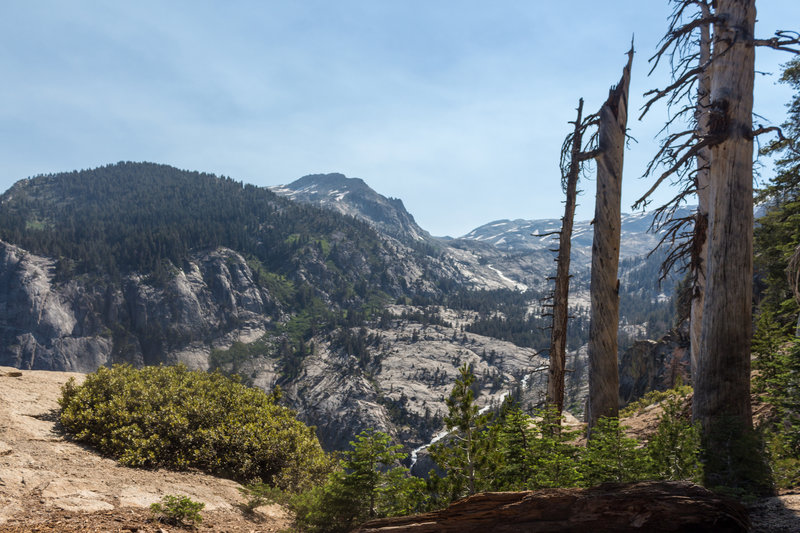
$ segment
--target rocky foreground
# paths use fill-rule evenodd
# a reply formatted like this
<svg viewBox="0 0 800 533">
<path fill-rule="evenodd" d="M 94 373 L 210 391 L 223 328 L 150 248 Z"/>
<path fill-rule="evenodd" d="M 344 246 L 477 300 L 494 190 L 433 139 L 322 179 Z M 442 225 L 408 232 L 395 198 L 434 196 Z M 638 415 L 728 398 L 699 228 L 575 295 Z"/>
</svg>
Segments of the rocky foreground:
<svg viewBox="0 0 800 533">
<path fill-rule="evenodd" d="M 148 508 L 167 494 L 184 495 L 205 504 L 198 530 L 237 532 L 280 531 L 293 523 L 287 513 L 278 506 L 262 507 L 250 516 L 238 508 L 243 500 L 236 482 L 194 472 L 154 471 L 121 467 L 112 459 L 102 457 L 89 449 L 72 442 L 56 429 L 57 400 L 62 385 L 72 376 L 81 381 L 83 374 L 45 371 L 21 371 L 0 366 L 0 532 L 140 531 L 145 532 L 175 529 L 154 520 Z"/>
<path fill-rule="evenodd" d="M 147 508 L 167 494 L 184 495 L 205 504 L 199 531 L 264 532 L 285 530 L 292 527 L 291 515 L 278 506 L 261 507 L 253 514 L 244 513 L 240 507 L 243 502 L 238 483 L 194 472 L 155 471 L 126 468 L 71 441 L 58 431 L 56 422 L 57 402 L 61 387 L 71 376 L 81 381 L 83 374 L 61 372 L 23 371 L 0 366 L 0 532 L 146 532 L 173 531 L 177 528 L 155 521 Z M 569 489 L 520 493 L 481 494 L 457 503 L 444 511 L 369 523 L 361 531 L 458 531 L 462 533 L 500 531 L 683 531 L 693 517 L 707 520 L 692 531 L 746 531 L 747 515 L 741 507 L 690 484 L 641 484 L 638 488 L 609 486 L 585 490 Z M 800 532 L 800 494 L 791 493 L 758 501 L 748 508 L 752 532 Z M 631 422 L 633 427 L 643 431 L 657 416 L 651 408 Z M 625 526 L 601 525 L 610 517 Z"/>
</svg>

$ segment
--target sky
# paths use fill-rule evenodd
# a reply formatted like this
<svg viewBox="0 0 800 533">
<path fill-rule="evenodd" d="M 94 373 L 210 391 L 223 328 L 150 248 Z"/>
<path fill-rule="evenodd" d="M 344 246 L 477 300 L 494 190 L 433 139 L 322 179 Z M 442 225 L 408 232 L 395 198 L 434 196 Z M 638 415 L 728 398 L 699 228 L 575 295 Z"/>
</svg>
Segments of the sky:
<svg viewBox="0 0 800 533">
<path fill-rule="evenodd" d="M 625 154 L 623 212 L 650 186 L 641 174 L 657 148 L 655 138 L 668 114 L 660 107 L 637 121 L 643 92 L 667 84 L 669 72 L 661 68 L 648 77 L 649 59 L 666 29 L 670 8 L 667 0 L 565 0 L 557 3 L 529 0 L 418 0 L 102 1 L 2 0 L 0 16 L 0 192 L 28 176 L 97 167 L 120 161 L 149 161 L 221 175 L 262 186 L 286 184 L 306 174 L 334 172 L 361 178 L 381 194 L 401 199 L 420 225 L 434 235 L 459 236 L 495 219 L 557 218 L 564 214 L 558 164 L 560 148 L 581 96 L 587 112 L 597 111 L 619 78 L 634 34 L 636 51 L 631 84 L 629 134 L 636 139 Z M 755 109 L 769 125 L 782 123 L 792 91 L 776 82 L 788 55 L 767 49 L 757 49 Z M 777 29 L 800 29 L 800 3 L 796 0 L 760 0 L 756 35 L 768 38 Z M 594 180 L 582 180 L 577 219 L 592 219 Z M 667 188 L 655 196 L 654 205 L 673 196 Z M 761 171 L 762 181 L 772 175 L 768 161 Z"/>
</svg>

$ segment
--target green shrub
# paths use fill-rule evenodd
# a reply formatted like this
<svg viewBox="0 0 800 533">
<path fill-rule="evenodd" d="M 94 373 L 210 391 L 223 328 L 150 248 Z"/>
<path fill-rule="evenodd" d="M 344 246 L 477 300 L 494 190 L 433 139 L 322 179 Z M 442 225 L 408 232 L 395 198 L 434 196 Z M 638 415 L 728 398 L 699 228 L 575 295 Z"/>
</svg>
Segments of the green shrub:
<svg viewBox="0 0 800 533">
<path fill-rule="evenodd" d="M 60 420 L 65 429 L 73 434 L 77 440 L 89 444 L 118 459 L 123 465 L 143 467 L 192 468 L 242 481 L 256 479 L 289 490 L 301 489 L 321 479 L 328 470 L 328 461 L 312 429 L 296 420 L 292 411 L 276 404 L 271 396 L 258 389 L 248 388 L 223 374 L 189 371 L 185 366 L 133 368 L 129 365 L 116 365 L 112 369 L 102 368 L 92 374 L 78 387 L 72 379 L 62 389 Z"/>
<path fill-rule="evenodd" d="M 663 402 L 671 398 L 684 397 L 693 392 L 692 387 L 687 385 L 679 385 L 674 388 L 663 391 L 655 390 L 650 391 L 636 401 L 632 402 L 619 412 L 620 418 L 633 416 L 649 406 L 658 403 Z"/>
<path fill-rule="evenodd" d="M 202 522 L 200 511 L 205 507 L 205 503 L 196 502 L 185 496 L 165 495 L 162 499 L 161 503 L 152 503 L 149 510 L 161 521 L 168 522 L 177 525 L 192 525 Z"/>
</svg>

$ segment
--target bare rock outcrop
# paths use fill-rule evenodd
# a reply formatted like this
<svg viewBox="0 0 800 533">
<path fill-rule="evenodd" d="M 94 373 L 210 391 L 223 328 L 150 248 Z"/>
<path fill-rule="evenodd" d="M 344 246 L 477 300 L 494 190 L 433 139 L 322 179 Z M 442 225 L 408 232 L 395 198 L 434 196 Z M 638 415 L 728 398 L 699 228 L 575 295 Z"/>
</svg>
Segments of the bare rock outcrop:
<svg viewBox="0 0 800 533">
<path fill-rule="evenodd" d="M 689 379 L 689 364 L 690 354 L 688 330 L 685 326 L 678 330 L 669 332 L 658 341 L 648 340 L 641 340 L 637 341 L 621 355 L 619 364 L 620 376 L 619 403 L 623 406 L 638 399 L 651 390 L 665 390 L 674 386 L 677 382 L 679 377 L 686 384 Z"/>
<path fill-rule="evenodd" d="M 380 340 L 369 347 L 369 363 L 360 364 L 357 357 L 320 338 L 314 338 L 315 352 L 304 359 L 298 378 L 281 385 L 286 397 L 304 422 L 319 427 L 318 435 L 326 449 L 345 449 L 354 435 L 367 428 L 388 432 L 397 441 L 414 448 L 425 444 L 444 427 L 442 419 L 447 413 L 446 400 L 463 364 L 471 365 L 476 376 L 477 400 L 480 407 L 499 406 L 506 396 L 515 392 L 536 404 L 543 391 L 545 374 L 534 369 L 546 366 L 546 359 L 534 350 L 476 334 L 461 332 L 456 326 L 424 325 L 399 318 L 400 313 L 414 308 L 392 305 L 389 310 L 396 315 L 391 329 L 364 328 L 363 334 Z M 256 379 L 269 368 L 253 369 Z"/>
<path fill-rule="evenodd" d="M 687 482 L 645 482 L 634 484 L 607 484 L 588 489 L 551 489 L 525 492 L 483 493 L 456 502 L 445 510 L 412 516 L 374 520 L 360 526 L 359 533 L 391 532 L 396 533 L 456 532 L 460 533 L 541 532 L 587 532 L 602 533 L 639 531 L 651 533 L 699 531 L 713 531 L 719 533 L 748 531 L 750 523 L 746 510 L 738 503 L 715 494 L 697 485 Z"/>
<path fill-rule="evenodd" d="M 109 363 L 128 362 L 139 365 L 182 361 L 195 368 L 206 368 L 211 347 L 236 340 L 251 341 L 261 335 L 276 306 L 270 295 L 256 284 L 247 263 L 238 253 L 222 248 L 195 254 L 179 268 L 175 268 L 167 281 L 155 282 L 149 278 L 132 274 L 117 282 L 103 277 L 75 276 L 67 280 L 57 279 L 55 260 L 38 256 L 13 245 L 0 242 L 0 364 L 23 369 L 32 369 L 89 372 Z"/>
</svg>

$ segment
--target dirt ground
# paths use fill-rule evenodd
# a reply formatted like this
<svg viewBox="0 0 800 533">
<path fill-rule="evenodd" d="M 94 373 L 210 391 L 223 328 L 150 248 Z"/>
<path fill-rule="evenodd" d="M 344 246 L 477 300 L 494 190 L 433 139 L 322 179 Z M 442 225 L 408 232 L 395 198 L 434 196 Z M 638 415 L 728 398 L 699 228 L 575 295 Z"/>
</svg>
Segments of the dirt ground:
<svg viewBox="0 0 800 533">
<path fill-rule="evenodd" d="M 149 510 L 150 504 L 160 501 L 165 494 L 184 495 L 205 504 L 197 530 L 227 532 L 268 532 L 289 529 L 292 524 L 291 517 L 280 506 L 266 506 L 249 515 L 240 509 L 243 499 L 235 482 L 193 472 L 154 471 L 122 467 L 115 462 L 69 440 L 56 429 L 56 408 L 61 386 L 73 375 L 79 381 L 83 375 L 59 372 L 22 371 L 0 366 L 0 532 L 57 532 L 180 531 L 180 527 L 155 521 Z"/>
</svg>

